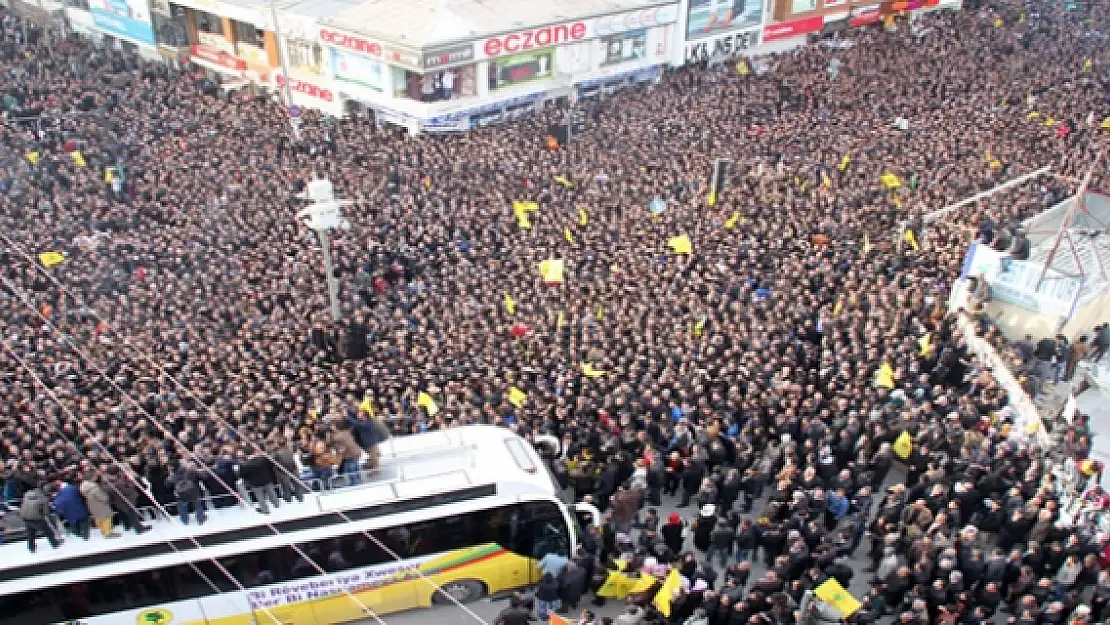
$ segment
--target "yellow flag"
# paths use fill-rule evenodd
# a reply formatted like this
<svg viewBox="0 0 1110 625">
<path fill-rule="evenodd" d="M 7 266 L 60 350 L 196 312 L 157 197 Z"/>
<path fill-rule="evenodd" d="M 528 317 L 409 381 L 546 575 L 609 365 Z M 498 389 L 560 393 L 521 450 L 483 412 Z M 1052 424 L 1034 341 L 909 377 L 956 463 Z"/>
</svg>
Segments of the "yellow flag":
<svg viewBox="0 0 1110 625">
<path fill-rule="evenodd" d="M 522 408 L 527 398 L 527 394 L 516 386 L 511 386 L 509 390 L 508 397 L 509 402 L 518 409 Z"/>
<path fill-rule="evenodd" d="M 564 236 L 567 242 L 571 244 L 575 244 L 575 239 L 569 227 L 564 226 Z"/>
<path fill-rule="evenodd" d="M 111 183 L 114 177 L 114 167 L 106 167 L 104 174 L 104 183 Z"/>
<path fill-rule="evenodd" d="M 538 263 L 538 270 L 544 283 L 561 283 L 564 281 L 565 267 L 565 261 L 560 259 L 549 259 Z"/>
<path fill-rule="evenodd" d="M 1101 123 L 1099 128 L 1104 129 L 1110 130 L 1110 117 L 1106 117 Z"/>
<path fill-rule="evenodd" d="M 597 597 L 609 599 L 624 600 L 629 595 L 637 580 L 621 572 L 610 571 L 606 580 L 600 588 L 595 593 Z"/>
<path fill-rule="evenodd" d="M 584 227 L 588 225 L 588 215 L 586 210 L 582 206 L 577 208 L 579 219 L 579 225 Z"/>
<path fill-rule="evenodd" d="M 841 613 L 843 618 L 849 617 L 860 609 L 862 605 L 853 595 L 843 588 L 835 578 L 830 578 L 814 589 L 815 595 L 829 605 Z"/>
<path fill-rule="evenodd" d="M 561 329 L 565 324 L 566 319 L 565 318 L 565 312 L 561 310 L 557 313 L 556 324 L 556 329 Z"/>
<path fill-rule="evenodd" d="M 736 66 L 737 74 L 742 77 L 748 76 L 750 73 L 750 69 L 746 61 L 747 60 L 740 60 Z"/>
<path fill-rule="evenodd" d="M 1090 72 L 1093 68 L 1093 61 L 1089 58 L 1084 61 L 1082 68 L 1082 72 Z"/>
<path fill-rule="evenodd" d="M 903 237 L 906 243 L 910 245 L 915 251 L 920 251 L 920 246 L 918 241 L 916 235 L 912 229 L 907 228 L 904 232 Z"/>
<path fill-rule="evenodd" d="M 842 310 L 843 306 L 843 298 L 838 299 L 834 306 L 832 313 L 833 318 L 838 317 Z"/>
<path fill-rule="evenodd" d="M 418 394 L 417 405 L 424 408 L 429 416 L 435 417 L 439 413 L 440 409 L 435 400 L 427 393 L 422 391 Z"/>
<path fill-rule="evenodd" d="M 602 321 L 605 319 L 606 313 L 605 307 L 602 305 L 598 305 L 596 312 L 596 318 L 598 321 Z"/>
<path fill-rule="evenodd" d="M 1027 13 L 1023 12 L 1019 14 L 1019 24 L 1024 24 L 1026 21 L 1026 14 Z"/>
<path fill-rule="evenodd" d="M 932 347 L 932 333 L 927 333 L 918 339 L 919 354 L 923 356 L 928 354 L 928 353 Z"/>
<path fill-rule="evenodd" d="M 513 210 L 518 222 L 518 226 L 523 229 L 530 229 L 532 225 L 530 220 L 529 213 L 538 211 L 540 206 L 535 202 L 513 201 Z"/>
<path fill-rule="evenodd" d="M 822 171 L 821 174 L 822 181 L 822 185 L 826 188 L 831 188 L 832 183 L 830 178 L 826 172 Z"/>
<path fill-rule="evenodd" d="M 1055 119 L 1051 116 L 1047 116 L 1046 118 L 1045 116 L 1044 124 L 1043 122 L 1044 127 L 1051 127 L 1055 125 L 1056 123 Z"/>
<path fill-rule="evenodd" d="M 892 449 L 897 456 L 903 460 L 907 459 L 912 452 L 913 446 L 913 438 L 907 431 L 903 431 L 897 438 L 892 445 Z"/>
<path fill-rule="evenodd" d="M 583 375 L 590 378 L 594 378 L 601 377 L 608 374 L 604 371 L 595 369 L 592 363 L 588 362 L 583 362 L 581 365 Z"/>
<path fill-rule="evenodd" d="M 569 188 L 574 186 L 573 182 L 567 178 L 562 176 L 557 175 L 553 177 L 554 181 L 558 183 L 565 188 Z"/>
<path fill-rule="evenodd" d="M 717 201 L 717 195 L 715 191 L 710 191 L 707 196 L 706 200 L 707 206 L 711 207 L 715 206 Z"/>
<path fill-rule="evenodd" d="M 613 559 L 613 563 L 617 570 L 618 571 L 623 572 L 627 570 L 628 566 L 628 562 L 625 560 L 617 558 L 619 559 Z"/>
<path fill-rule="evenodd" d="M 72 151 L 70 155 L 74 163 L 79 167 L 86 167 L 87 164 L 83 156 L 80 151 Z"/>
<path fill-rule="evenodd" d="M 865 234 L 861 251 L 863 255 L 868 255 L 872 248 L 869 238 L 869 234 Z"/>
<path fill-rule="evenodd" d="M 706 323 L 706 319 L 699 319 L 695 324 L 693 330 L 694 336 L 699 337 L 703 334 Z"/>
<path fill-rule="evenodd" d="M 894 371 L 891 365 L 884 361 L 875 375 L 875 386 L 891 389 L 895 388 Z"/>
<path fill-rule="evenodd" d="M 1043 426 L 1042 420 L 1038 418 L 1030 421 L 1026 426 L 1025 430 L 1027 434 L 1032 435 L 1036 435 L 1042 430 Z"/>
<path fill-rule="evenodd" d="M 734 229 L 737 223 L 740 219 L 740 215 L 739 212 L 735 212 L 724 222 L 724 227 L 729 230 Z"/>
<path fill-rule="evenodd" d="M 838 166 L 838 170 L 842 172 L 846 170 L 850 166 L 851 162 L 851 157 L 850 153 L 846 153 L 842 158 Z"/>
<path fill-rule="evenodd" d="M 640 576 L 630 590 L 629 594 L 643 593 L 651 589 L 658 581 L 658 579 L 651 575 L 645 573 Z"/>
<path fill-rule="evenodd" d="M 376 416 L 372 400 L 368 395 L 363 400 L 359 405 L 359 409 L 372 417 Z"/>
<path fill-rule="evenodd" d="M 682 586 L 682 579 L 677 569 L 672 569 L 654 598 L 653 603 L 658 610 L 666 617 L 669 618 L 671 614 L 672 602 L 675 594 Z"/>
<path fill-rule="evenodd" d="M 886 172 L 880 176 L 880 181 L 886 189 L 893 190 L 901 187 L 901 181 L 898 176 L 890 172 Z"/>
<path fill-rule="evenodd" d="M 1032 120 L 1038 119 L 1041 115 L 1039 112 L 1035 111 L 1030 111 L 1027 115 L 1027 119 Z"/>
<path fill-rule="evenodd" d="M 40 261 L 44 267 L 48 268 L 62 263 L 66 260 L 65 255 L 59 251 L 48 251 L 39 254 Z"/>
<path fill-rule="evenodd" d="M 516 303 L 514 299 L 508 293 L 504 293 L 504 307 L 506 311 L 509 315 L 515 315 L 516 309 Z"/>
<path fill-rule="evenodd" d="M 1004 24 L 1004 22 L 1002 18 L 996 18 L 994 22 L 994 27 L 997 28 L 1002 28 Z"/>
<path fill-rule="evenodd" d="M 992 169 L 999 169 L 1003 166 L 1002 165 L 1001 161 L 997 159 L 994 159 L 989 162 L 989 167 Z"/>
<path fill-rule="evenodd" d="M 668 240 L 668 244 L 672 249 L 674 253 L 679 255 L 692 253 L 692 243 L 688 236 L 684 234 L 672 238 Z"/>
<path fill-rule="evenodd" d="M 36 165 L 39 160 L 41 156 L 40 152 L 36 151 L 31 151 L 26 153 L 25 157 L 31 165 Z"/>
</svg>

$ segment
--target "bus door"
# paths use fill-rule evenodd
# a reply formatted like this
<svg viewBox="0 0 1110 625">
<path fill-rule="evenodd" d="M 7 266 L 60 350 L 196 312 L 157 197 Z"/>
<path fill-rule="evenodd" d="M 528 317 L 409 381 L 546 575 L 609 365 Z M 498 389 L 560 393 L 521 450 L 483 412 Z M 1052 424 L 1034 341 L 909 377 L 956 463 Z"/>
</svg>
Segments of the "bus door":
<svg viewBox="0 0 1110 625">
<path fill-rule="evenodd" d="M 518 526 L 517 535 L 520 540 L 526 541 L 530 557 L 537 562 L 550 552 L 570 557 L 570 538 L 565 518 L 558 507 L 549 501 L 527 503 L 516 508 Z M 529 584 L 539 583 L 540 573 L 538 566 L 531 566 Z"/>
</svg>

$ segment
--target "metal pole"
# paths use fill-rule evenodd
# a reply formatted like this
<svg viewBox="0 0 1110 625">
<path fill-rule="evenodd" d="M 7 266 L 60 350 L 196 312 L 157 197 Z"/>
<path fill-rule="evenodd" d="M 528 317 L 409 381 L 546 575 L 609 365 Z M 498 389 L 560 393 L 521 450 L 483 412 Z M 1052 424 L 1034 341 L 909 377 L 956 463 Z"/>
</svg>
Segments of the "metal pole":
<svg viewBox="0 0 1110 625">
<path fill-rule="evenodd" d="M 276 0 L 270 0 L 269 4 L 271 13 L 275 37 L 275 42 L 278 48 L 278 54 L 283 76 L 283 82 L 282 86 L 287 113 L 291 111 L 294 104 L 291 88 L 291 78 L 288 70 L 288 66 L 284 41 L 279 22 L 276 4 Z M 290 115 L 290 124 L 294 138 L 299 141 L 301 137 L 299 123 L 300 121 Z"/>
<path fill-rule="evenodd" d="M 330 310 L 333 321 L 338 322 L 341 318 L 341 312 L 338 289 L 338 282 L 334 274 L 333 264 L 330 247 L 330 238 L 327 229 L 320 229 L 316 231 L 323 251 L 323 256 L 330 307 Z"/>
</svg>

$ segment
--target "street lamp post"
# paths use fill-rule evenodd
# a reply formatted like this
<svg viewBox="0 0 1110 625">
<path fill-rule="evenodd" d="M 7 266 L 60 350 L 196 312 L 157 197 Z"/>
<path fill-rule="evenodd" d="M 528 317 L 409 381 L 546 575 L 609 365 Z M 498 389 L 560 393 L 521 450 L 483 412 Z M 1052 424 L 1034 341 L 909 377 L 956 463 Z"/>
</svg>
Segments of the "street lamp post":
<svg viewBox="0 0 1110 625">
<path fill-rule="evenodd" d="M 333 185 L 327 180 L 315 179 L 307 185 L 307 191 L 301 196 L 313 203 L 298 212 L 298 216 L 309 229 L 315 231 L 321 244 L 332 319 L 337 323 L 341 318 L 341 312 L 338 289 L 338 282 L 335 276 L 330 245 L 330 231 L 337 228 L 347 229 L 351 225 L 342 215 L 340 206 L 352 203 L 348 200 L 335 200 Z"/>
<path fill-rule="evenodd" d="M 280 26 L 276 4 L 276 0 L 270 0 L 269 5 L 273 27 L 283 79 L 282 89 L 287 110 L 290 120 L 291 129 L 295 140 L 300 141 L 301 137 L 299 116 L 294 111 L 295 104 L 293 99 L 291 87 L 291 78 L 288 68 L 286 44 L 284 40 Z"/>
</svg>

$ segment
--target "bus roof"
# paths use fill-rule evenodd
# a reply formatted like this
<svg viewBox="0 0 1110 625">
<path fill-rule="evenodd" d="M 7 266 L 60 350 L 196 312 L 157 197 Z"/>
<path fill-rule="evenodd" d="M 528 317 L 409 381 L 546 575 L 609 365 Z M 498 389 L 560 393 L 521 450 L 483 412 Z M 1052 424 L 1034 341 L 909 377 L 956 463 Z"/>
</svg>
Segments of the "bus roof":
<svg viewBox="0 0 1110 625">
<path fill-rule="evenodd" d="M 127 533 L 115 540 L 94 535 L 87 541 L 69 535 L 56 551 L 40 539 L 37 553 L 30 553 L 22 542 L 0 547 L 0 596 L 26 589 L 31 578 L 44 587 L 107 576 L 137 569 L 135 560 L 143 559 L 143 568 L 154 568 L 223 556 L 239 552 L 313 540 L 390 525 L 395 520 L 406 523 L 420 519 L 430 507 L 451 514 L 491 506 L 507 498 L 513 501 L 557 496 L 554 485 L 531 444 L 510 431 L 494 426 L 474 425 L 389 439 L 380 445 L 380 471 L 373 480 L 359 485 L 306 495 L 304 503 L 284 503 L 265 516 L 250 508 L 235 507 L 211 510 L 204 525 L 183 525 L 176 519 L 154 521 L 152 530 L 141 535 Z M 336 513 L 343 512 L 353 521 L 348 530 Z M 295 535 L 297 540 L 276 537 L 269 523 L 283 535 Z"/>
</svg>

